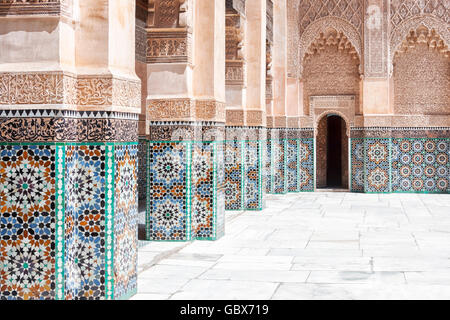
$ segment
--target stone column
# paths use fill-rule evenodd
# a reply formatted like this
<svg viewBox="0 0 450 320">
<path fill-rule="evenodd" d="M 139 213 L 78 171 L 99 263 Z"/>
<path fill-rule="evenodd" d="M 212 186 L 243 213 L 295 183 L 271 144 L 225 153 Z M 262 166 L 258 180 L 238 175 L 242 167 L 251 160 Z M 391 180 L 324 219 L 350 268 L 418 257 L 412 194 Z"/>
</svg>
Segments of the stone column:
<svg viewBox="0 0 450 320">
<path fill-rule="evenodd" d="M 289 77 L 287 80 L 287 87 L 286 94 L 287 98 L 286 111 L 287 117 L 286 121 L 287 129 L 287 144 L 286 142 L 287 150 L 287 164 L 286 168 L 287 188 L 288 192 L 300 192 L 300 167 L 301 163 L 300 146 L 301 141 L 300 130 L 299 104 L 300 98 L 300 84 L 298 79 Z"/>
<path fill-rule="evenodd" d="M 140 83 L 134 71 L 134 2 L 125 0 L 95 1 L 81 0 L 75 3 L 55 1 L 41 2 L 0 3 L 0 41 L 2 45 L 0 56 L 0 107 L 1 153 L 0 190 L 1 216 L 0 277 L 2 285 L 0 295 L 7 299 L 118 299 L 128 297 L 136 292 L 137 268 L 137 131 L 139 107 Z"/>
<path fill-rule="evenodd" d="M 183 241 L 195 239 L 218 239 L 224 232 L 223 153 L 221 142 L 224 138 L 225 106 L 225 3 L 219 0 L 209 1 L 182 0 L 178 1 L 157 0 L 149 2 L 146 57 L 147 67 L 147 93 L 146 106 L 150 129 L 146 141 L 147 172 L 146 217 L 146 239 L 162 241 Z"/>
<path fill-rule="evenodd" d="M 263 140 L 265 140 L 265 132 L 263 128 L 265 121 L 264 103 L 262 99 L 264 94 L 265 68 L 264 55 L 265 45 L 264 41 L 266 28 L 265 11 L 264 1 L 258 0 L 246 1 L 235 0 L 226 2 L 230 9 L 227 18 L 227 65 L 226 69 L 227 83 L 227 127 L 225 167 L 226 185 L 225 189 L 227 210 L 263 210 Z M 235 20 L 240 17 L 239 23 Z"/>
<path fill-rule="evenodd" d="M 266 132 L 265 128 L 266 124 L 265 101 L 266 77 L 266 42 L 267 36 L 271 31 L 267 29 L 267 4 L 265 0 L 248 0 L 246 3 L 246 14 L 247 20 L 245 50 L 245 54 L 247 65 L 247 100 L 245 105 L 244 150 L 243 159 L 244 171 L 244 209 L 249 210 L 262 210 L 264 206 L 265 179 L 264 171 L 265 150 Z"/>
<path fill-rule="evenodd" d="M 246 87 L 247 73 L 246 73 L 245 48 L 246 19 L 245 16 L 245 1 L 236 1 L 230 0 L 226 2 L 226 67 L 225 71 L 226 81 L 226 130 L 225 153 L 225 206 L 226 210 L 243 210 L 245 206 L 245 190 L 244 186 L 245 180 L 244 166 L 245 138 L 245 121 Z"/>
<path fill-rule="evenodd" d="M 272 136 L 274 132 L 274 123 L 273 92 L 273 30 L 273 0 L 266 0 L 266 75 L 266 88 L 265 92 L 266 106 L 266 133 L 265 154 L 264 169 L 265 193 L 273 193 L 273 174 L 272 142 Z"/>
<path fill-rule="evenodd" d="M 271 152 L 272 166 L 271 170 L 272 180 L 272 192 L 278 194 L 282 194 L 287 192 L 287 136 L 287 114 L 286 110 L 287 104 L 287 43 L 286 39 L 287 25 L 286 0 L 282 0 L 273 2 L 273 28 L 274 32 L 273 47 L 273 117 L 273 124 L 274 128 L 271 132 L 270 137 L 272 141 L 272 148 Z"/>
</svg>

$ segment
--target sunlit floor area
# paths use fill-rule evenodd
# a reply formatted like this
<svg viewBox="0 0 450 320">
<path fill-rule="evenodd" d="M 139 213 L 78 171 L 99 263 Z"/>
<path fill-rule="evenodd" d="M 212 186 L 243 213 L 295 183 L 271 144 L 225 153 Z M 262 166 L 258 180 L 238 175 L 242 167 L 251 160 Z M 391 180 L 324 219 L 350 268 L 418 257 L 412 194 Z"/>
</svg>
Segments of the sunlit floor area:
<svg viewBox="0 0 450 320">
<path fill-rule="evenodd" d="M 267 196 L 266 209 L 260 212 L 227 212 L 226 235 L 218 241 L 197 241 L 186 243 L 161 243 L 150 242 L 139 249 L 138 292 L 132 299 L 365 299 L 450 299 L 450 194 L 362 194 L 342 192 L 318 192 Z"/>
</svg>

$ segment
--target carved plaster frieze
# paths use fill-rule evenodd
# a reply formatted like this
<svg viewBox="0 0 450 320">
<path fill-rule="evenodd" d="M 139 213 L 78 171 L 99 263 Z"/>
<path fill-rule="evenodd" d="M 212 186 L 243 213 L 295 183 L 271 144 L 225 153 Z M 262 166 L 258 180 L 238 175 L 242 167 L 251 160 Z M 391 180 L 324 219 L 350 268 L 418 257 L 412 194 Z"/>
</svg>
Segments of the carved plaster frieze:
<svg viewBox="0 0 450 320">
<path fill-rule="evenodd" d="M 9 108 L 20 105 L 25 107 L 29 105 L 34 107 L 37 105 L 62 105 L 67 108 L 89 107 L 94 108 L 98 107 L 105 108 L 113 107 L 134 108 L 140 108 L 140 80 L 121 79 L 110 76 L 79 76 L 71 75 L 60 72 L 49 72 L 45 73 L 0 73 L 0 107 L 4 106 Z"/>
<path fill-rule="evenodd" d="M 0 0 L 0 16 L 28 15 L 58 16 L 60 15 L 61 11 L 61 7 L 65 7 L 67 0 L 22 0 Z"/>
<path fill-rule="evenodd" d="M 191 35 L 188 30 L 183 28 L 184 29 L 171 29 L 167 30 L 147 29 L 147 35 L 146 58 L 147 63 L 160 63 L 183 62 L 191 62 Z"/>
<path fill-rule="evenodd" d="M 225 103 L 214 100 L 195 100 L 195 117 L 197 121 L 208 121 L 225 122 L 226 120 Z"/>
<path fill-rule="evenodd" d="M 244 85 L 245 81 L 245 65 L 243 61 L 231 61 L 227 60 L 226 62 L 226 66 L 225 70 L 226 70 L 225 76 L 226 81 L 226 85 Z"/>
<path fill-rule="evenodd" d="M 138 118 L 136 114 L 112 112 L 82 111 L 48 110 L 45 109 L 41 110 L 4 110 L 0 111 L 0 141 L 15 142 L 70 142 L 75 141 L 79 142 L 122 141 L 137 141 L 137 130 Z"/>
<path fill-rule="evenodd" d="M 153 99 L 147 100 L 148 112 L 148 118 L 152 121 L 208 121 L 225 122 L 226 118 L 225 109 L 225 103 L 212 100 L 196 100 L 189 98 L 171 98 L 167 99 Z"/>
<path fill-rule="evenodd" d="M 226 125 L 229 126 L 245 126 L 244 110 L 240 109 L 236 110 L 237 109 L 227 109 L 226 112 Z"/>
</svg>

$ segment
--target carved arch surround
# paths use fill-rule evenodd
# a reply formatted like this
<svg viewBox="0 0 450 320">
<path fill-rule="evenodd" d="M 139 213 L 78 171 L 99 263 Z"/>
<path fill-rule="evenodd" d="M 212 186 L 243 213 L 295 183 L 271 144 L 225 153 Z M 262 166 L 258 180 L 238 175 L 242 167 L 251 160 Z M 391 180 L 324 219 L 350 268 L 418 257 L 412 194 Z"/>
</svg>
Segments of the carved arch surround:
<svg viewBox="0 0 450 320">
<path fill-rule="evenodd" d="M 426 27 L 430 30 L 434 29 L 436 32 L 442 39 L 448 47 L 450 44 L 450 29 L 449 25 L 440 19 L 430 15 L 424 16 L 416 16 L 404 21 L 399 25 L 391 32 L 390 43 L 389 71 L 389 74 L 392 75 L 393 69 L 393 62 L 395 53 L 397 52 L 402 43 L 407 37 L 411 31 L 415 31 L 415 30 L 422 25 Z"/>
<path fill-rule="evenodd" d="M 301 36 L 298 48 L 299 54 L 298 53 L 299 61 L 298 65 L 299 67 L 299 75 L 302 77 L 304 57 L 308 49 L 311 45 L 320 35 L 322 33 L 331 28 L 334 29 L 338 32 L 342 32 L 348 39 L 355 49 L 359 58 L 360 64 L 360 73 L 363 74 L 362 43 L 361 36 L 354 26 L 345 20 L 337 17 L 332 17 L 328 16 L 317 20 L 310 24 Z"/>
<path fill-rule="evenodd" d="M 351 122 L 345 114 L 339 111 L 331 109 L 330 109 L 323 112 L 318 116 L 316 118 L 314 122 L 314 136 L 317 137 L 318 133 L 318 127 L 321 120 L 325 117 L 331 115 L 336 115 L 342 118 L 344 121 L 346 125 L 346 133 L 349 138 L 350 136 Z"/>
</svg>

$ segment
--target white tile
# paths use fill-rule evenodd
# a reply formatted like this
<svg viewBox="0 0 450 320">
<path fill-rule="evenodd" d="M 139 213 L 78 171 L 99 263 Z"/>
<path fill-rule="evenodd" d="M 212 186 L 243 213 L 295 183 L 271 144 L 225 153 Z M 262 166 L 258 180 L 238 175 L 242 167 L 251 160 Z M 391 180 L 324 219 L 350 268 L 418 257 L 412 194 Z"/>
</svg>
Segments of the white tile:
<svg viewBox="0 0 450 320">
<path fill-rule="evenodd" d="M 312 271 L 307 281 L 309 283 L 336 283 L 351 284 L 382 283 L 389 283 L 404 284 L 405 282 L 404 274 L 401 272 L 373 272 L 375 273 L 368 272 L 346 271 Z"/>
<path fill-rule="evenodd" d="M 170 299 L 179 300 L 212 300 L 216 299 L 223 300 L 241 300 L 245 299 L 256 300 L 266 300 L 271 298 L 278 285 L 277 283 L 265 282 L 214 280 L 192 280 L 180 291 L 173 295 Z"/>
</svg>

